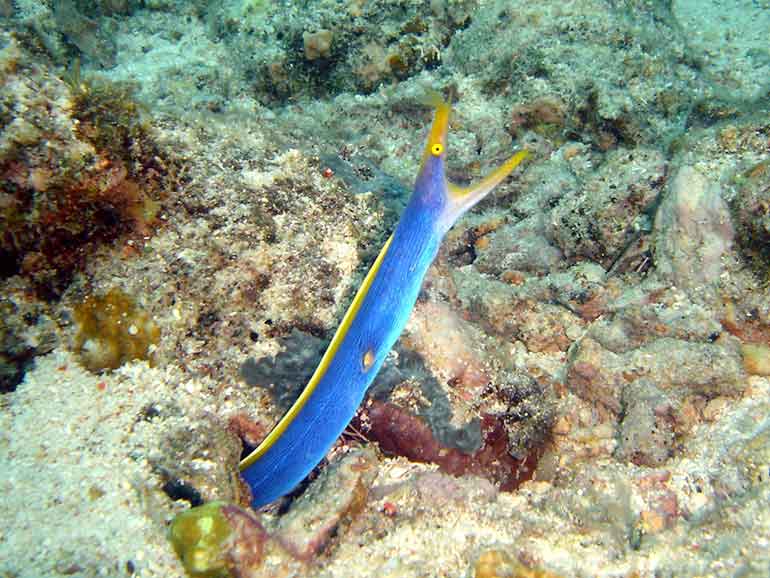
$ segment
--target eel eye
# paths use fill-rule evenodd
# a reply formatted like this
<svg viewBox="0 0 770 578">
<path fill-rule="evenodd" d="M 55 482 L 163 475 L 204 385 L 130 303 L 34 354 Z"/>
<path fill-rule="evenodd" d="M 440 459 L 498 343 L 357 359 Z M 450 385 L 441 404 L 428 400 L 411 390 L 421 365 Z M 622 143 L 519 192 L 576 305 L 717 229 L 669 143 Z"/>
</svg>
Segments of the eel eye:
<svg viewBox="0 0 770 578">
<path fill-rule="evenodd" d="M 432 156 L 438 156 L 442 154 L 444 150 L 444 146 L 440 143 L 436 143 L 431 146 L 430 152 L 431 151 Z"/>
<path fill-rule="evenodd" d="M 375 355 L 373 350 L 369 349 L 364 353 L 362 360 L 362 364 L 364 371 L 367 371 L 373 364 L 375 360 Z"/>
</svg>

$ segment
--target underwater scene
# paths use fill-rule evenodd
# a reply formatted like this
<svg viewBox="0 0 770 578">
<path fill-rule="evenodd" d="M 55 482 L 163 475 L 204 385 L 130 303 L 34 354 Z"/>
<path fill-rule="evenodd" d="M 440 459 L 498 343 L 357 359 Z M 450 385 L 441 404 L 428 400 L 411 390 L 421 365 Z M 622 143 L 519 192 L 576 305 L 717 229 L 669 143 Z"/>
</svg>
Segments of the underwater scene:
<svg viewBox="0 0 770 578">
<path fill-rule="evenodd" d="M 0 578 L 95 577 L 192 578 L 366 578 L 769 577 L 770 573 L 770 0 L 0 0 L 0 518 Z"/>
</svg>

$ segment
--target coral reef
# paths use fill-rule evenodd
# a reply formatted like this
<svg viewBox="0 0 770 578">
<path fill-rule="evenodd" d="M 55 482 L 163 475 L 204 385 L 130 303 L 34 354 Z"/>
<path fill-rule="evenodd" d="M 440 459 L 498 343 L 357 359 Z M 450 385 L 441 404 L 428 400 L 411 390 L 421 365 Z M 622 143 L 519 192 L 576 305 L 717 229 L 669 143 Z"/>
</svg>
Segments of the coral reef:
<svg viewBox="0 0 770 578">
<path fill-rule="evenodd" d="M 185 525 L 181 558 L 202 575 L 276 576 L 765 576 L 769 562 L 770 302 L 768 240 L 767 10 L 760 1 L 545 0 L 535 3 L 453 0 L 275 2 L 182 0 L 0 0 L 0 478 L 1 504 L 0 574 L 21 577 L 116 574 L 176 578 L 188 575 L 168 536 L 168 526 Z M 530 148 L 533 161 L 449 232 L 402 339 L 390 355 L 357 422 L 298 491 L 267 511 L 251 512 L 236 470 L 243 444 L 257 444 L 304 384 L 360 281 L 395 223 L 419 164 L 429 111 L 420 103 L 428 87 L 451 93 L 455 104 L 447 160 L 453 182 L 473 182 L 521 145 Z M 131 318 L 141 340 L 121 352 L 109 343 L 131 342 L 123 314 L 108 319 L 109 331 L 76 338 L 79 307 L 95 329 L 109 302 Z M 87 370 L 74 350 L 109 352 Z M 114 286 L 133 299 L 105 298 Z"/>
</svg>

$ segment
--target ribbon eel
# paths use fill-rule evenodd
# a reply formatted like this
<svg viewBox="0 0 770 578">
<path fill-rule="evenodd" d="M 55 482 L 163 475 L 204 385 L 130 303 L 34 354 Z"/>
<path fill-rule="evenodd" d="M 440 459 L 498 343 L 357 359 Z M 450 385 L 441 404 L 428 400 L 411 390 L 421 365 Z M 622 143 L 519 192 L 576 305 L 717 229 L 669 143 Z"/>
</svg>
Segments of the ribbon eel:
<svg viewBox="0 0 770 578">
<path fill-rule="evenodd" d="M 451 106 L 436 95 L 433 103 L 436 109 L 413 192 L 394 232 L 386 242 L 361 285 L 317 368 L 297 400 L 258 447 L 240 462 L 241 475 L 251 487 L 254 508 L 261 507 L 290 492 L 323 458 L 351 420 L 390 350 L 401 333 L 415 304 L 424 277 L 437 252 L 445 234 L 461 215 L 482 199 L 529 155 L 526 150 L 519 151 L 479 182 L 469 187 L 461 187 L 448 182 L 445 176 L 446 142 Z"/>
</svg>

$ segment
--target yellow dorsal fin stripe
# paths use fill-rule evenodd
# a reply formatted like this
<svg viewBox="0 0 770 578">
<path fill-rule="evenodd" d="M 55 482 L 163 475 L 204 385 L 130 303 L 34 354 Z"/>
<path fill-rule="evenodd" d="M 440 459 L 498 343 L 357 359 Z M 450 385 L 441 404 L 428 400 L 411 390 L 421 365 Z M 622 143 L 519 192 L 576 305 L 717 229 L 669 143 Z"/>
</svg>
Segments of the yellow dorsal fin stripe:
<svg viewBox="0 0 770 578">
<path fill-rule="evenodd" d="M 307 384 L 295 402 L 257 448 L 240 462 L 239 467 L 243 471 L 258 459 L 277 441 L 304 406 L 327 370 L 338 349 L 370 288 L 393 238 L 391 234 L 375 260 L 342 320 L 320 362 Z"/>
</svg>

